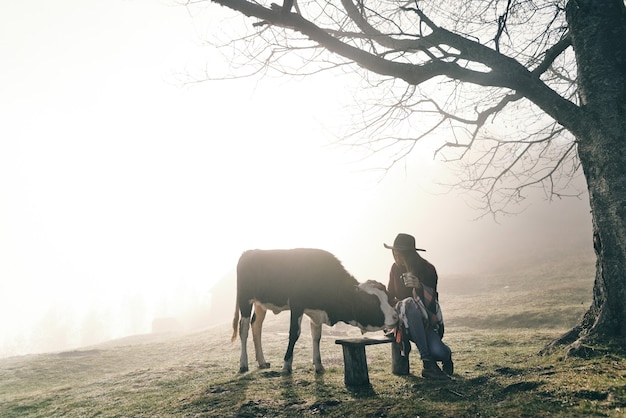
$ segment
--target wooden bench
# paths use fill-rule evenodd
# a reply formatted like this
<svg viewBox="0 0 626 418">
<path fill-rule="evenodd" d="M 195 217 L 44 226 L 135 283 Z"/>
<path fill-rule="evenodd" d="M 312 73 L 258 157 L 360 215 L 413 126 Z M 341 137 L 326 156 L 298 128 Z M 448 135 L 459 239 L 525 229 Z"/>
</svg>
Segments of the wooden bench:
<svg viewBox="0 0 626 418">
<path fill-rule="evenodd" d="M 338 339 L 334 343 L 342 345 L 344 364 L 344 381 L 347 386 L 360 386 L 369 384 L 369 378 L 367 360 L 365 351 L 365 347 L 369 345 L 375 345 L 391 343 L 392 357 L 392 372 L 397 375 L 404 375 L 409 374 L 409 359 L 400 354 L 400 344 L 396 343 L 394 339 L 386 337 L 372 338 L 365 337 L 361 338 Z"/>
</svg>

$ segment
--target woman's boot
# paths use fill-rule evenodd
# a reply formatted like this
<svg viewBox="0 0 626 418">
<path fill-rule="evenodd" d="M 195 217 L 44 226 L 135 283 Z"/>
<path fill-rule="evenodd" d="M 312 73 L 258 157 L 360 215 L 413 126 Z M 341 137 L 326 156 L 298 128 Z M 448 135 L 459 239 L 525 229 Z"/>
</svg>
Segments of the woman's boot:
<svg viewBox="0 0 626 418">
<path fill-rule="evenodd" d="M 451 357 L 447 360 L 443 361 L 442 365 L 443 371 L 446 375 L 451 376 L 454 372 L 454 364 L 451 358 Z"/>
<path fill-rule="evenodd" d="M 441 380 L 447 380 L 450 378 L 445 374 L 444 374 L 435 361 L 431 360 L 423 360 L 423 364 L 422 377 L 430 379 Z"/>
</svg>

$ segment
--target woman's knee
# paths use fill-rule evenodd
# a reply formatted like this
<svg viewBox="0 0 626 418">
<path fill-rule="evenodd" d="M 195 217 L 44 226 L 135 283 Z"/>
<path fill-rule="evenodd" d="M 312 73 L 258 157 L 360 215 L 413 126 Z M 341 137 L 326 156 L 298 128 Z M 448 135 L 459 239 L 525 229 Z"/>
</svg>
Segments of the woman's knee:
<svg viewBox="0 0 626 418">
<path fill-rule="evenodd" d="M 431 333 L 428 336 L 429 350 L 432 356 L 438 360 L 448 360 L 451 356 L 451 351 L 449 347 L 443 343 L 439 337 L 436 333 Z"/>
<path fill-rule="evenodd" d="M 452 354 L 451 349 L 446 345 L 442 342 L 441 345 L 441 358 L 444 360 L 451 358 Z"/>
<path fill-rule="evenodd" d="M 433 357 L 438 359 L 442 361 L 451 358 L 451 351 L 449 347 L 442 342 L 438 342 L 440 343 L 434 345 L 430 350 Z"/>
</svg>

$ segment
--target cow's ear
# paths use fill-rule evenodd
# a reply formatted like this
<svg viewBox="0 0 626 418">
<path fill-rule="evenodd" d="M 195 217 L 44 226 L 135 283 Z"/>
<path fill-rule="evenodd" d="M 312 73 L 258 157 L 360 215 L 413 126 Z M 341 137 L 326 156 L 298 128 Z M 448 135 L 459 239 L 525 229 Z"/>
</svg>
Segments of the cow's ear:
<svg viewBox="0 0 626 418">
<path fill-rule="evenodd" d="M 387 290 L 387 289 L 384 283 L 372 280 L 370 280 L 375 286 L 376 287 L 386 292 Z"/>
</svg>

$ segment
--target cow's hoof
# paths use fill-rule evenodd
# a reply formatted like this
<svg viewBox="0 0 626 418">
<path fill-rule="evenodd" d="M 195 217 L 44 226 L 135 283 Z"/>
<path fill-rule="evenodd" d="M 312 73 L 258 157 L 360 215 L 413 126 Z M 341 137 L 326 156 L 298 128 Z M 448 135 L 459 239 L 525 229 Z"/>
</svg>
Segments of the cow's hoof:
<svg viewBox="0 0 626 418">
<path fill-rule="evenodd" d="M 292 369 L 288 368 L 290 369 L 283 368 L 281 371 L 282 374 L 285 375 L 291 375 L 292 373 Z"/>
<path fill-rule="evenodd" d="M 240 373 L 245 373 L 249 371 L 247 370 L 249 370 L 247 366 L 245 367 L 240 367 L 239 372 Z"/>
<path fill-rule="evenodd" d="M 270 363 L 268 362 L 261 364 L 259 366 L 260 369 L 266 369 L 270 368 Z"/>
<path fill-rule="evenodd" d="M 321 375 L 325 373 L 325 371 L 324 367 L 318 367 L 320 368 L 316 368 L 315 371 L 317 375 Z"/>
</svg>

